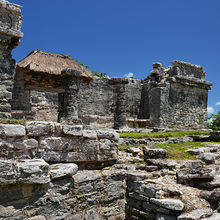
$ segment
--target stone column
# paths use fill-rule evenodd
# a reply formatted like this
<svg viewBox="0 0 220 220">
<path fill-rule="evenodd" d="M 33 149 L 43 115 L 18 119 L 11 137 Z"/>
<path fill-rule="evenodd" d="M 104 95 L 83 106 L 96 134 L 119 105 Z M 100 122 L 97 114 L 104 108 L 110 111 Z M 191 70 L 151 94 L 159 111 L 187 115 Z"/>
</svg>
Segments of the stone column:
<svg viewBox="0 0 220 220">
<path fill-rule="evenodd" d="M 59 94 L 59 122 L 65 122 L 71 124 L 81 124 L 81 120 L 78 119 L 78 113 L 79 91 L 81 79 L 82 72 L 72 69 L 68 68 L 68 69 L 63 70 L 61 74 L 64 80 L 64 87 L 65 91 L 63 94 Z"/>
<path fill-rule="evenodd" d="M 126 99 L 125 86 L 128 82 L 128 79 L 124 78 L 115 77 L 111 79 L 111 82 L 114 87 L 114 91 L 116 100 L 116 105 L 114 115 L 114 129 L 120 129 L 124 127 L 126 127 Z"/>
<path fill-rule="evenodd" d="M 21 6 L 14 4 L 8 2 L 4 0 L 0 0 L 0 117 L 9 118 L 11 117 L 11 103 L 13 84 L 13 78 L 15 70 L 15 60 L 13 60 L 11 56 L 11 52 L 19 43 L 20 39 L 24 35 L 20 32 L 22 21 Z"/>
</svg>

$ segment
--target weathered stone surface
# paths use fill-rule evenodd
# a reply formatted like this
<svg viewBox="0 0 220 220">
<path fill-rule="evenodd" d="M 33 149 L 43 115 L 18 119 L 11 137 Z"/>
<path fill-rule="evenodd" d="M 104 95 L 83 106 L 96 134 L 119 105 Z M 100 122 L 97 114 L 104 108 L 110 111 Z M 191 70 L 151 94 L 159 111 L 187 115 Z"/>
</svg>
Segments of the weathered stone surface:
<svg viewBox="0 0 220 220">
<path fill-rule="evenodd" d="M 207 217 L 211 216 L 213 212 L 212 209 L 197 209 L 195 210 L 194 210 L 186 214 L 184 213 L 177 217 L 179 218 L 176 219 L 181 220 L 196 220 Z"/>
<path fill-rule="evenodd" d="M 47 220 L 46 217 L 45 217 L 41 215 L 39 215 L 29 218 L 24 219 L 26 220 Z"/>
<path fill-rule="evenodd" d="M 204 220 L 219 220 L 220 218 L 220 213 L 215 213 L 211 216 L 206 218 L 201 219 Z"/>
<path fill-rule="evenodd" d="M 61 164 L 56 164 L 50 165 L 49 170 L 50 176 L 52 180 L 55 179 L 61 178 L 70 177 L 77 173 L 78 169 L 78 166 L 77 165 L 72 163 L 65 164 L 59 163 Z"/>
<path fill-rule="evenodd" d="M 204 167 L 204 163 L 200 161 L 188 161 L 183 165 L 177 173 L 178 183 L 183 183 L 188 184 L 186 183 L 191 183 L 193 184 L 194 180 L 196 185 L 196 181 L 198 180 L 202 181 L 213 180 L 215 175 L 215 170 L 212 170 L 214 169 Z"/>
<path fill-rule="evenodd" d="M 63 132 L 65 135 L 78 136 L 82 136 L 83 134 L 82 127 L 83 129 L 82 125 L 64 125 L 63 128 Z"/>
<path fill-rule="evenodd" d="M 156 220 L 177 220 L 176 216 L 172 216 L 163 214 L 162 213 L 158 213 L 156 216 Z"/>
<path fill-rule="evenodd" d="M 3 137 L 21 137 L 25 136 L 26 132 L 25 131 L 25 127 L 21 125 L 16 125 L 4 124 L 0 124 L 0 136 Z"/>
<path fill-rule="evenodd" d="M 83 130 L 83 137 L 93 139 L 97 139 L 97 135 L 96 131 L 90 130 Z"/>
<path fill-rule="evenodd" d="M 32 137 L 41 136 L 49 135 L 53 133 L 54 133 L 54 123 L 50 122 L 38 121 L 34 121 L 30 122 L 26 122 L 25 126 L 27 133 L 28 136 L 34 136 Z"/>
<path fill-rule="evenodd" d="M 33 160 L 20 160 L 17 164 L 18 169 L 20 173 L 19 174 L 17 181 L 22 183 L 31 184 L 45 184 L 49 182 L 50 180 L 49 174 L 48 171 L 49 166 L 44 160 L 40 159 L 35 159 Z"/>
<path fill-rule="evenodd" d="M 207 164 L 212 164 L 216 162 L 214 161 L 220 158 L 220 154 L 218 153 L 202 153 L 204 154 L 199 154 L 201 155 L 197 156 L 197 159 L 201 159 L 203 161 Z"/>
<path fill-rule="evenodd" d="M 153 148 L 147 147 L 143 147 L 144 157 L 146 159 L 154 159 L 165 158 L 167 152 L 166 151 L 166 150 L 159 148 Z"/>
<path fill-rule="evenodd" d="M 135 156 L 139 153 L 141 152 L 140 148 L 134 147 L 129 147 L 125 149 L 125 151 L 131 153 Z"/>
<path fill-rule="evenodd" d="M 178 163 L 174 160 L 166 159 L 168 160 L 158 159 L 146 159 L 147 164 L 150 165 L 154 166 L 158 166 L 159 169 L 163 169 L 166 168 L 171 169 L 175 169 L 175 168 L 177 164 Z"/>
<path fill-rule="evenodd" d="M 161 207 L 171 210 L 176 211 L 182 211 L 184 207 L 184 203 L 182 201 L 175 199 L 159 199 L 151 198 L 150 201 L 151 202 L 155 204 L 160 206 Z"/>
<path fill-rule="evenodd" d="M 98 130 L 97 133 L 99 139 L 112 139 L 116 141 L 120 140 L 119 139 L 119 134 L 117 132 L 108 130 Z"/>
<path fill-rule="evenodd" d="M 7 184 L 13 184 L 17 183 L 28 184 L 45 184 L 49 182 L 50 178 L 48 172 L 49 165 L 43 160 L 41 159 L 37 159 L 33 160 L 21 160 L 17 162 L 12 160 L 0 160 L 0 184 L 6 185 Z"/>
</svg>

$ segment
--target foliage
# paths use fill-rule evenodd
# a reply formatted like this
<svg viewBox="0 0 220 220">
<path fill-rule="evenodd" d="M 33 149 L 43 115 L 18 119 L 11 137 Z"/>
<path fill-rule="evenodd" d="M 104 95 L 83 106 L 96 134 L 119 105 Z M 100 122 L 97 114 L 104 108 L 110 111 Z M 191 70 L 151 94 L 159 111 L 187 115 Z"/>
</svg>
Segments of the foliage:
<svg viewBox="0 0 220 220">
<path fill-rule="evenodd" d="M 182 131 L 164 132 L 146 133 L 131 133 L 133 132 L 127 133 L 120 133 L 120 137 L 123 138 L 132 138 L 136 139 L 151 138 L 158 138 L 175 137 L 182 137 L 190 135 L 207 135 L 211 132 L 207 131 L 200 131 L 196 130 L 194 131 Z"/>
<path fill-rule="evenodd" d="M 208 122 L 208 128 L 212 129 L 213 130 L 220 130 L 220 112 L 219 110 L 217 114 L 211 114 L 209 118 L 210 122 Z"/>
<path fill-rule="evenodd" d="M 107 73 L 103 72 L 99 73 L 96 71 L 92 71 L 93 75 L 98 77 L 102 77 L 107 75 Z"/>
<path fill-rule="evenodd" d="M 94 76 L 101 77 L 105 76 L 108 74 L 104 72 L 102 72 L 100 73 L 94 70 L 92 71 L 90 72 L 92 72 Z M 85 65 L 81 62 L 76 59 L 74 59 L 75 61 L 76 62 L 82 66 L 88 69 L 89 69 L 89 66 L 87 65 Z"/>
</svg>

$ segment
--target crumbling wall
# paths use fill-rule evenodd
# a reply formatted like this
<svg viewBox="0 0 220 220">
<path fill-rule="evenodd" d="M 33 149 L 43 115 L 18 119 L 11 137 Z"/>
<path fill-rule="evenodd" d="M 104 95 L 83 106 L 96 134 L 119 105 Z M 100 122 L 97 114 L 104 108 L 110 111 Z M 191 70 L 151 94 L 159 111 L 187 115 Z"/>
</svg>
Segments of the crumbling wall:
<svg viewBox="0 0 220 220">
<path fill-rule="evenodd" d="M 12 98 L 13 77 L 15 68 L 15 60 L 12 59 L 11 51 L 19 44 L 19 39 L 24 35 L 20 32 L 22 20 L 20 5 L 12 4 L 6 1 L 0 1 L 0 15 L 1 13 L 0 20 L 0 95 L 0 117 L 11 118 L 11 106 L 10 102 Z"/>
<path fill-rule="evenodd" d="M 145 105 L 149 106 L 150 126 L 155 127 L 160 127 L 178 129 L 199 129 L 206 128 L 207 114 L 207 107 L 208 91 L 212 84 L 206 81 L 205 77 L 206 73 L 203 71 L 202 67 L 179 61 L 173 61 L 171 67 L 163 68 L 158 62 L 153 65 L 154 68 L 149 77 L 145 81 L 146 95 L 147 97 L 143 99 L 145 101 Z M 148 115 L 147 107 L 143 107 L 142 115 Z"/>
<path fill-rule="evenodd" d="M 31 122 L 27 122 L 25 126 L 21 125 L 8 125 L 0 124 L 0 138 L 1 136 L 0 146 L 1 150 L 0 155 L 0 159 L 43 159 L 47 162 L 51 163 L 70 162 L 77 163 L 80 168 L 86 167 L 87 169 L 92 168 L 98 168 L 104 165 L 113 163 L 117 161 L 118 143 L 119 135 L 113 131 L 102 131 L 84 130 L 81 125 L 63 125 L 51 122 L 44 122 L 35 121 Z"/>
<path fill-rule="evenodd" d="M 116 98 L 114 92 L 113 86 L 111 82 L 111 78 L 107 77 L 94 77 L 93 81 L 88 85 L 85 84 L 81 86 L 80 91 L 80 98 L 79 111 L 80 109 L 79 115 L 80 117 L 88 115 L 93 115 L 110 117 L 114 117 L 115 105 L 115 100 Z M 137 118 L 140 109 L 141 87 L 142 87 L 141 80 L 137 79 L 130 78 L 125 86 L 126 102 L 126 113 L 128 118 Z"/>
<path fill-rule="evenodd" d="M 18 161 L 8 160 L 0 160 L 0 219 L 23 219 L 30 220 L 39 219 L 43 220 L 64 219 L 74 219 L 78 220 L 87 219 L 112 219 L 125 220 L 125 172 L 122 170 L 107 170 L 103 171 L 97 170 L 90 171 L 86 170 L 77 172 L 77 166 L 71 163 L 67 164 L 56 164 L 50 165 L 40 158 L 33 160 L 22 160 Z"/>
<path fill-rule="evenodd" d="M 57 93 L 47 92 L 43 92 L 33 91 L 33 89 L 30 93 L 30 98 L 31 110 L 34 119 L 42 121 L 50 121 L 57 122 L 58 120 L 58 95 Z"/>
</svg>

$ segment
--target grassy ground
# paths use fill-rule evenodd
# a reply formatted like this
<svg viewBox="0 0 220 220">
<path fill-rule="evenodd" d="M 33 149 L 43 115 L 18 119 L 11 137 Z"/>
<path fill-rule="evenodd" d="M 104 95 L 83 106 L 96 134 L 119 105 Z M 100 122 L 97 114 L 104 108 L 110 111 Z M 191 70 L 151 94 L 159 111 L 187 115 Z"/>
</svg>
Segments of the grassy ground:
<svg viewBox="0 0 220 220">
<path fill-rule="evenodd" d="M 16 119 L 12 119 L 0 118 L 0 123 L 3 124 L 19 124 L 23 125 L 26 123 L 24 122 L 30 121 L 34 121 L 32 120 L 21 119 L 21 120 Z"/>
<path fill-rule="evenodd" d="M 186 150 L 197 147 L 203 147 L 205 146 L 204 143 L 200 142 L 185 142 L 185 143 L 167 144 L 157 144 L 153 146 L 159 147 L 166 150 L 167 151 L 167 155 L 166 157 L 167 159 L 184 160 L 192 160 L 196 159 L 196 156 L 194 155 L 189 154 L 191 153 L 186 152 Z"/>
<path fill-rule="evenodd" d="M 149 138 L 149 137 L 153 138 L 157 138 L 174 137 L 182 137 L 192 135 L 209 135 L 210 131 L 200 131 L 194 130 L 196 131 L 182 131 L 164 132 L 146 133 L 120 133 L 120 137 L 123 138 L 131 138 L 138 139 Z"/>
<path fill-rule="evenodd" d="M 197 156 L 193 155 L 189 154 L 191 153 L 186 152 L 186 150 L 197 147 L 204 147 L 206 143 L 202 142 L 185 142 L 185 143 L 167 144 L 155 144 L 154 147 L 158 147 L 166 150 L 167 152 L 166 160 L 167 159 L 184 160 L 195 160 Z M 130 145 L 126 146 L 119 146 L 119 149 L 123 151 L 124 150 L 127 148 L 132 147 L 143 147 L 143 145 L 137 145 L 131 146 L 133 145 Z M 220 143 L 218 142 L 212 142 L 215 143 Z"/>
</svg>

